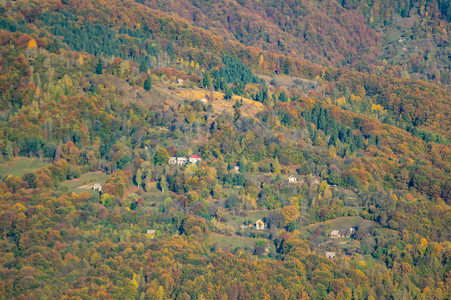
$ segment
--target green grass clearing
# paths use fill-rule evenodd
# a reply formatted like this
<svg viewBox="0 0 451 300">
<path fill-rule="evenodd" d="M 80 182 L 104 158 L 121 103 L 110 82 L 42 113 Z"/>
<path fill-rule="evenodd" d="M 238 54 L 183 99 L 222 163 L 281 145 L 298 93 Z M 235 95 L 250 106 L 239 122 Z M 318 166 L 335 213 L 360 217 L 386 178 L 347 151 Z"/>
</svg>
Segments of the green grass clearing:
<svg viewBox="0 0 451 300">
<path fill-rule="evenodd" d="M 79 193 L 88 191 L 92 191 L 92 188 L 95 183 L 99 183 L 103 186 L 105 184 L 107 177 L 109 176 L 104 173 L 103 173 L 99 171 L 95 172 L 92 172 L 86 173 L 81 176 L 77 179 L 69 180 L 62 182 L 61 185 L 67 187 L 69 191 Z"/>
<path fill-rule="evenodd" d="M 220 247 L 225 248 L 229 247 L 231 251 L 232 250 L 236 248 L 240 248 L 245 249 L 252 250 L 254 249 L 254 245 L 259 239 L 255 238 L 245 237 L 233 235 L 232 236 L 228 236 L 215 233 L 211 233 L 210 236 L 210 243 L 211 245 L 218 244 Z"/>
<path fill-rule="evenodd" d="M 364 227 L 367 228 L 376 223 L 372 221 L 366 220 L 359 216 L 352 216 L 350 217 L 342 217 L 335 219 L 317 223 L 309 225 L 299 229 L 301 233 L 306 234 L 311 234 L 316 228 L 321 226 L 328 233 L 334 229 L 346 231 L 351 227 L 356 227 L 360 228 Z"/>
<path fill-rule="evenodd" d="M 253 253 L 255 248 L 255 243 L 260 240 L 265 240 L 270 242 L 269 252 L 269 256 L 272 256 L 276 254 L 276 249 L 273 243 L 269 240 L 264 239 L 260 238 L 255 238 L 239 236 L 236 235 L 228 236 L 216 233 L 210 233 L 210 247 L 215 245 L 223 250 L 232 251 L 236 249 L 241 249 Z"/>
<path fill-rule="evenodd" d="M 21 176 L 28 172 L 33 172 L 39 169 L 46 167 L 48 163 L 38 158 L 17 157 L 13 159 L 13 160 L 9 162 L 5 162 L 0 164 L 0 177 L 11 175 L 22 177 Z"/>
<path fill-rule="evenodd" d="M 237 215 L 231 215 L 230 219 L 227 223 L 237 228 L 238 228 L 243 224 L 248 222 L 248 221 L 252 224 L 254 224 L 258 219 L 262 219 L 267 217 L 270 211 L 266 210 L 257 210 L 255 211 L 250 211 L 246 213 L 246 217 L 242 217 Z"/>
</svg>

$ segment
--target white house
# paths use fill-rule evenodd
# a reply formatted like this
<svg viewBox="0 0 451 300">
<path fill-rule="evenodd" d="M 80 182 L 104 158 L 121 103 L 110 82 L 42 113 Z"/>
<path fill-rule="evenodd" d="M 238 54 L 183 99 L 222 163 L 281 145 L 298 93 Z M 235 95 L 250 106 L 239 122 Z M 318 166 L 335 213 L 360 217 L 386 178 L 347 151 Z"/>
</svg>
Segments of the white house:
<svg viewBox="0 0 451 300">
<path fill-rule="evenodd" d="M 297 183 L 298 181 L 298 179 L 292 175 L 291 174 L 288 178 L 288 182 L 291 183 Z"/>
<path fill-rule="evenodd" d="M 185 157 L 170 157 L 168 161 L 168 164 L 173 165 L 183 165 L 187 163 L 188 159 Z"/>
<path fill-rule="evenodd" d="M 92 189 L 95 191 L 102 191 L 102 185 L 100 183 L 96 183 L 94 184 Z"/>
<path fill-rule="evenodd" d="M 195 164 L 200 161 L 202 160 L 200 156 L 196 155 L 191 155 L 193 156 L 189 157 L 189 163 L 194 164 Z"/>
<path fill-rule="evenodd" d="M 183 165 L 187 163 L 188 159 L 185 157 L 177 157 L 177 165 Z"/>
<path fill-rule="evenodd" d="M 255 226 L 257 230 L 262 230 L 266 227 L 265 226 L 264 222 L 260 219 L 255 222 Z"/>
<path fill-rule="evenodd" d="M 239 172 L 240 171 L 240 167 L 238 166 L 234 166 L 233 170 L 236 172 Z"/>
</svg>

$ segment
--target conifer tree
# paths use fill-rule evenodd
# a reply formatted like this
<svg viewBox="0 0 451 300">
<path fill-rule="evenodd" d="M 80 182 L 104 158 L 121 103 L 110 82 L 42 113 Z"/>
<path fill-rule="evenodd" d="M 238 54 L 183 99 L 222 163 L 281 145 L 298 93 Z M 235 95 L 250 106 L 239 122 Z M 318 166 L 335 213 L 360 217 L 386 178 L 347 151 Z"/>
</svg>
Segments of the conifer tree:
<svg viewBox="0 0 451 300">
<path fill-rule="evenodd" d="M 225 94 L 224 98 L 227 100 L 231 99 L 233 95 L 233 93 L 231 89 L 229 88 L 227 88 L 225 92 Z"/>
<path fill-rule="evenodd" d="M 97 73 L 95 74 L 103 74 L 103 63 L 100 57 L 96 66 L 95 72 Z"/>
<path fill-rule="evenodd" d="M 151 90 L 151 80 L 149 75 L 144 82 L 144 87 L 143 85 L 144 90 L 149 91 Z"/>
<path fill-rule="evenodd" d="M 208 73 L 205 73 L 205 74 L 203 78 L 203 85 L 205 88 L 209 88 L 210 86 L 210 77 Z"/>
</svg>

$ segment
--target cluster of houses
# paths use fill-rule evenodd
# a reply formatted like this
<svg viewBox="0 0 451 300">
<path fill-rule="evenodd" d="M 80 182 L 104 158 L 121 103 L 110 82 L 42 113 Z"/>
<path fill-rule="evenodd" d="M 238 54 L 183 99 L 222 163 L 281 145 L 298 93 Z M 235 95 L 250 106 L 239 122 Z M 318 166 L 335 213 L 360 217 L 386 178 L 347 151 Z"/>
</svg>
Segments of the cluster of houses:
<svg viewBox="0 0 451 300">
<path fill-rule="evenodd" d="M 264 230 L 265 228 L 265 223 L 260 219 L 259 219 L 253 224 L 245 225 L 241 225 L 240 227 L 241 229 L 254 228 L 258 230 Z"/>
<path fill-rule="evenodd" d="M 349 232 L 346 232 L 346 230 L 343 231 L 339 230 L 332 230 L 330 234 L 330 237 L 333 238 L 343 238 L 346 236 L 351 236 L 355 234 L 357 230 L 357 227 L 350 227 L 349 230 Z"/>
<path fill-rule="evenodd" d="M 292 175 L 291 174 L 288 178 L 288 183 L 301 183 L 301 185 L 304 181 L 304 179 L 299 179 Z M 312 184 L 317 185 L 319 185 L 321 182 L 321 178 L 317 176 L 312 176 Z"/>
<path fill-rule="evenodd" d="M 184 165 L 188 163 L 195 164 L 198 162 L 202 161 L 202 159 L 200 156 L 196 155 L 193 155 L 188 158 L 184 157 L 170 157 L 168 161 L 168 164 L 171 165 Z"/>
<path fill-rule="evenodd" d="M 334 239 L 335 238 L 343 238 L 348 235 L 351 236 L 355 235 L 356 231 L 357 231 L 357 227 L 350 227 L 348 233 L 345 229 L 344 231 L 340 230 L 332 230 L 330 234 L 330 238 Z M 333 259 L 336 257 L 336 253 L 332 251 L 326 251 L 325 256 L 326 258 Z"/>
</svg>

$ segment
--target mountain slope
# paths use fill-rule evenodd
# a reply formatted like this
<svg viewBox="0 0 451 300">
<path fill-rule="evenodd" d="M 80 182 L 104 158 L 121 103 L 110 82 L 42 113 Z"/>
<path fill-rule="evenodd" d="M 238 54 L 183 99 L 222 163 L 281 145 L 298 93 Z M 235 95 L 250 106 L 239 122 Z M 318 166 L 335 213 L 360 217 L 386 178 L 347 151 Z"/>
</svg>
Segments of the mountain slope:
<svg viewBox="0 0 451 300">
<path fill-rule="evenodd" d="M 0 295 L 10 299 L 67 298 L 100 299 L 446 299 L 450 293 L 451 246 L 450 242 L 451 196 L 450 96 L 442 83 L 426 76 L 442 54 L 428 56 L 430 64 L 416 74 L 427 82 L 405 73 L 404 60 L 382 47 L 386 41 L 380 40 L 394 24 L 384 24 L 382 16 L 393 13 L 416 19 L 416 13 L 435 26 L 446 20 L 441 1 L 420 2 L 380 1 L 184 1 L 48 0 L 0 2 Z M 183 160 L 198 155 L 202 160 L 195 164 L 182 164 Z M 263 220 L 264 230 L 254 227 L 256 220 Z M 448 23 L 432 30 L 437 35 Z M 394 31 L 392 38 L 409 25 Z M 411 40 L 421 39 L 424 30 Z"/>
<path fill-rule="evenodd" d="M 264 1 L 260 2 L 242 1 L 221 1 L 217 2 L 184 0 L 186 1 L 144 1 L 143 3 L 153 8 L 176 12 L 196 26 L 205 28 L 219 35 L 236 40 L 248 46 L 260 47 L 264 50 L 302 57 L 310 61 L 335 65 L 352 64 L 359 60 L 364 60 L 368 63 L 374 63 L 378 56 L 377 49 L 380 39 L 376 32 L 364 24 L 363 17 L 354 12 L 345 10 L 334 0 L 321 2 L 311 1 L 298 2 L 294 1 Z"/>
</svg>

